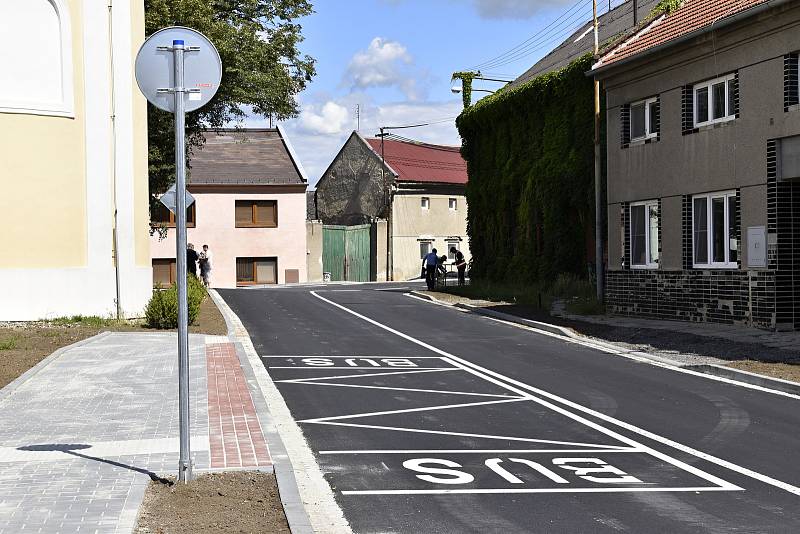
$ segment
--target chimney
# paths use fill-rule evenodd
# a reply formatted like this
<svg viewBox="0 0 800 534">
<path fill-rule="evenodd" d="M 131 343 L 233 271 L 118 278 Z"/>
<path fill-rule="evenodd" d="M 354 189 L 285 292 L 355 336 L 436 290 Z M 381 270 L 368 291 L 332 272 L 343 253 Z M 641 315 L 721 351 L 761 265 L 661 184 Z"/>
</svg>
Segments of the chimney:
<svg viewBox="0 0 800 534">
<path fill-rule="evenodd" d="M 638 0 L 632 0 L 633 4 L 633 27 L 637 27 L 639 22 L 638 11 Z"/>
</svg>

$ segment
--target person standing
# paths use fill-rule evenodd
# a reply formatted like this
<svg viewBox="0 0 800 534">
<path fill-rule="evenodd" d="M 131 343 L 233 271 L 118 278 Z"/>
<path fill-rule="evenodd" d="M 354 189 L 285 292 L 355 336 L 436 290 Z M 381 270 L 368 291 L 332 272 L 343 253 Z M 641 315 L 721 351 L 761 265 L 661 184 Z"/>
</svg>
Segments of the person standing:
<svg viewBox="0 0 800 534">
<path fill-rule="evenodd" d="M 458 285 L 461 286 L 465 285 L 465 273 L 467 266 L 463 253 L 459 250 L 454 247 L 451 247 L 450 251 L 454 256 L 454 262 L 458 272 Z"/>
<path fill-rule="evenodd" d="M 203 283 L 207 288 L 210 287 L 210 280 L 212 265 L 212 255 L 207 244 L 204 244 L 199 255 L 199 259 L 200 275 Z"/>
<path fill-rule="evenodd" d="M 435 248 L 423 258 L 423 267 L 425 270 L 425 277 L 428 290 L 432 291 L 434 290 L 437 273 L 437 268 L 439 260 L 436 249 Z"/>
<path fill-rule="evenodd" d="M 199 257 L 197 253 L 194 249 L 194 245 L 192 243 L 188 243 L 187 248 L 187 273 L 192 275 L 197 276 L 197 262 Z"/>
</svg>

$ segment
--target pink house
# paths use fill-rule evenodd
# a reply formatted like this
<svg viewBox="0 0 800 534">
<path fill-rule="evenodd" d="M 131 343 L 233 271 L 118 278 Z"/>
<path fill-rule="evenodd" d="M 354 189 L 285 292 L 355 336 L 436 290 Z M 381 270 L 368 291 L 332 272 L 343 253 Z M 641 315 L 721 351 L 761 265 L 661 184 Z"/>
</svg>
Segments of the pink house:
<svg viewBox="0 0 800 534">
<path fill-rule="evenodd" d="M 188 214 L 188 239 L 199 253 L 206 243 L 212 254 L 211 286 L 229 288 L 252 285 L 306 282 L 306 228 L 305 224 L 307 179 L 286 137 L 281 128 L 209 131 L 205 132 L 205 146 L 193 154 L 188 189 L 196 200 Z M 153 214 L 153 224 L 166 224 L 168 236 L 163 240 L 156 232 L 151 238 L 151 252 L 154 284 L 169 285 L 175 280 L 175 242 L 174 215 L 165 209 Z"/>
</svg>

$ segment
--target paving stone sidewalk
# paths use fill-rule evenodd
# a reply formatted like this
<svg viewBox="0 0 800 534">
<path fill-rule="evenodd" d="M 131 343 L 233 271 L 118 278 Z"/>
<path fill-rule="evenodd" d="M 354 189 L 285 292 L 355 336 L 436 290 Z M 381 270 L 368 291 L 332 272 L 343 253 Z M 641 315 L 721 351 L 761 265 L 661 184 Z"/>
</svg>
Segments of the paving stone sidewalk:
<svg viewBox="0 0 800 534">
<path fill-rule="evenodd" d="M 131 533 L 145 489 L 152 477 L 176 473 L 178 461 L 178 396 L 176 335 L 156 333 L 114 333 L 97 336 L 54 355 L 0 392 L 0 533 Z M 234 348 L 226 337 L 190 335 L 190 408 L 193 464 L 196 471 L 211 469 L 213 455 L 215 471 L 233 467 L 269 468 L 271 461 Z M 209 377 L 213 386 L 209 396 Z"/>
</svg>

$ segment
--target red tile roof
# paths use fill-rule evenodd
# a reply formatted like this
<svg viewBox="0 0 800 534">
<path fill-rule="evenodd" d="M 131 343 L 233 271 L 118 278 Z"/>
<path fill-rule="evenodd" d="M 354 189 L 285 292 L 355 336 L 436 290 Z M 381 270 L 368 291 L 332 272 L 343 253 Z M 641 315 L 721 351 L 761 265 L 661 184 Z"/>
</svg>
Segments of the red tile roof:
<svg viewBox="0 0 800 534">
<path fill-rule="evenodd" d="M 467 184 L 467 173 L 466 164 L 461 156 L 459 147 L 429 144 L 391 139 L 384 139 L 384 155 L 386 163 L 398 174 L 397 180 L 403 182 L 417 182 L 463 184 Z M 373 150 L 380 156 L 381 152 L 381 139 L 369 138 L 367 142 Z"/>
<path fill-rule="evenodd" d="M 618 62 L 690 33 L 710 26 L 728 17 L 764 3 L 769 0 L 686 0 L 682 6 L 670 15 L 659 17 L 619 44 L 603 55 L 595 65 L 595 69 Z"/>
</svg>

